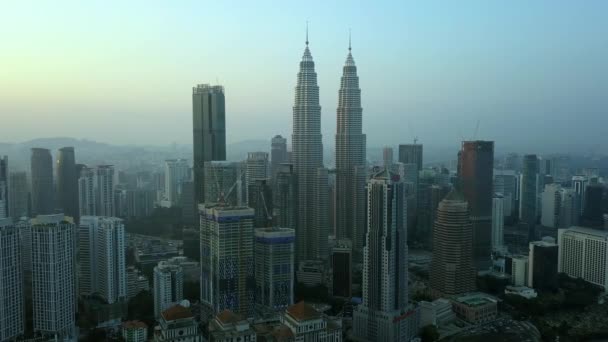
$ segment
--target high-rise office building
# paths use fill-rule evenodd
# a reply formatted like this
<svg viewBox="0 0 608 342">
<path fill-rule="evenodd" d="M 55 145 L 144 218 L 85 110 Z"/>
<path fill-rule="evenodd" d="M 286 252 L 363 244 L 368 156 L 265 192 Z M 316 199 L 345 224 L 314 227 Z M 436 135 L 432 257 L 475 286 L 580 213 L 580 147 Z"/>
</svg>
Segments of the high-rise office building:
<svg viewBox="0 0 608 342">
<path fill-rule="evenodd" d="M 245 190 L 247 195 L 245 200 L 248 200 L 249 196 L 248 193 L 250 184 L 254 183 L 256 179 L 268 179 L 270 176 L 270 166 L 268 158 L 268 153 L 264 152 L 249 152 L 247 159 L 245 163 L 246 171 L 246 177 Z"/>
<path fill-rule="evenodd" d="M 251 181 L 248 188 L 248 206 L 254 210 L 254 227 L 259 228 L 272 227 L 272 222 L 273 204 L 272 189 L 270 183 L 270 179 L 258 179 Z"/>
<path fill-rule="evenodd" d="M 438 295 L 442 296 L 459 294 L 474 291 L 475 287 L 476 275 L 473 259 L 473 231 L 467 202 L 463 194 L 454 188 L 439 204 L 433 235 L 433 257 L 430 272 L 430 288 Z"/>
<path fill-rule="evenodd" d="M 220 201 L 221 197 L 226 202 L 232 205 L 241 205 L 246 201 L 244 187 L 245 189 L 245 172 L 243 163 L 222 161 L 210 161 L 205 163 L 204 174 L 205 190 L 204 203 L 214 203 Z"/>
<path fill-rule="evenodd" d="M 406 164 L 417 164 L 418 171 L 422 170 L 423 162 L 423 145 L 414 143 L 415 144 L 403 144 L 399 145 L 399 149 L 398 162 Z"/>
<path fill-rule="evenodd" d="M 170 160 L 165 160 L 165 198 L 170 206 L 177 206 L 180 199 L 182 183 L 188 181 L 190 178 L 190 169 L 187 160 L 183 159 L 174 159 Z"/>
<path fill-rule="evenodd" d="M 354 335 L 360 339 L 370 341 L 408 341 L 417 334 L 419 317 L 418 311 L 408 306 L 408 272 L 407 267 L 408 261 L 406 199 L 405 188 L 398 175 L 385 169 L 371 177 L 367 184 L 367 220 L 366 239 L 363 254 L 364 258 L 362 292 L 363 290 L 363 303 L 357 307 L 353 317 Z"/>
<path fill-rule="evenodd" d="M 283 227 L 295 229 L 297 222 L 297 198 L 297 179 L 294 171 L 293 164 L 281 164 L 277 173 L 276 180 L 276 191 L 273 197 L 276 210 L 277 219 L 276 219 L 278 227 Z"/>
<path fill-rule="evenodd" d="M 586 187 L 585 193 L 584 208 L 582 218 L 584 221 L 586 226 L 601 227 L 603 224 L 603 213 L 608 212 L 608 188 L 603 184 L 591 184 Z"/>
<path fill-rule="evenodd" d="M 580 212 L 580 200 L 577 193 L 573 189 L 569 188 L 562 188 L 560 191 L 560 210 L 558 222 L 558 228 L 568 228 L 572 226 L 576 226 L 579 224 Z"/>
<path fill-rule="evenodd" d="M 288 228 L 280 228 L 259 228 L 255 229 L 255 269 L 256 291 L 256 303 L 264 307 L 273 310 L 279 310 L 293 304 L 294 298 L 294 273 L 295 251 L 295 230 Z"/>
<path fill-rule="evenodd" d="M 336 134 L 335 138 L 336 168 L 336 190 L 335 194 L 336 206 L 336 238 L 352 240 L 358 252 L 363 245 L 364 235 L 364 220 L 363 215 L 365 207 L 365 180 L 358 175 L 366 165 L 366 135 L 362 133 L 362 120 L 361 91 L 355 63 L 351 53 L 351 48 L 349 43 L 349 51 L 343 69 L 338 99 Z"/>
<path fill-rule="evenodd" d="M 11 172 L 9 175 L 9 213 L 12 218 L 16 220 L 22 217 L 29 217 L 29 193 L 26 172 Z"/>
<path fill-rule="evenodd" d="M 316 241 L 310 241 L 311 234 L 309 230 L 315 226 L 314 220 L 315 200 L 315 184 L 317 177 L 317 169 L 323 166 L 323 151 L 321 131 L 321 108 L 319 102 L 319 88 L 317 84 L 317 75 L 315 71 L 313 59 L 308 46 L 308 37 L 297 77 L 297 83 L 295 89 L 295 96 L 293 112 L 292 156 L 298 189 L 297 194 L 298 198 L 297 205 L 298 219 L 296 231 L 296 260 L 316 259 L 318 255 L 314 255 L 313 248 Z"/>
<path fill-rule="evenodd" d="M 32 215 L 41 215 L 53 213 L 54 209 L 53 178 L 52 156 L 48 149 L 38 148 L 31 148 L 31 189 Z"/>
<path fill-rule="evenodd" d="M 160 261 L 157 266 L 154 267 L 153 276 L 154 314 L 157 319 L 161 317 L 161 313 L 165 310 L 180 302 L 184 299 L 183 292 L 184 274 L 181 266 L 165 261 Z"/>
<path fill-rule="evenodd" d="M 114 194 L 114 167 L 111 165 L 100 165 L 94 168 L 82 168 L 78 181 L 79 207 L 81 216 L 104 216 L 115 217 Z"/>
<path fill-rule="evenodd" d="M 504 243 L 504 199 L 503 195 L 499 193 L 495 193 L 492 202 L 492 252 L 504 252 L 505 248 Z"/>
<path fill-rule="evenodd" d="M 559 220 L 561 211 L 561 203 L 562 195 L 561 197 L 562 189 L 559 184 L 546 184 L 544 190 L 541 195 L 541 224 L 546 227 L 558 228 L 559 224 Z"/>
<path fill-rule="evenodd" d="M 468 203 L 474 234 L 473 240 L 474 254 L 474 260 L 478 269 L 486 268 L 490 264 L 492 221 L 493 174 L 494 150 L 494 141 L 463 141 L 460 156 L 460 166 L 458 173 L 461 191 Z"/>
<path fill-rule="evenodd" d="M 520 218 L 523 223 L 527 224 L 529 229 L 533 230 L 537 220 L 538 211 L 537 206 L 538 178 L 539 167 L 538 166 L 538 159 L 536 155 L 525 155 L 523 161 L 523 167 L 520 198 Z"/>
<path fill-rule="evenodd" d="M 18 227 L 14 225 L 11 218 L 0 218 L 0 251 L 2 251 L 0 258 L 0 341 L 10 341 L 15 339 L 24 333 L 25 324 L 23 272 L 22 265 L 20 236 Z"/>
<path fill-rule="evenodd" d="M 112 304 L 127 298 L 127 282 L 125 253 L 126 243 L 124 225 L 121 219 L 113 217 L 82 216 L 79 226 L 79 278 L 79 291 L 81 295 L 91 295 L 96 294 L 102 297 L 107 303 Z"/>
<path fill-rule="evenodd" d="M 40 215 L 31 220 L 31 247 L 32 279 L 33 323 L 34 331 L 44 335 L 57 337 L 58 340 L 69 339 L 76 339 L 75 332 L 75 278 L 75 226 L 72 218 L 60 213 L 53 215 Z"/>
<path fill-rule="evenodd" d="M 504 211 L 505 217 L 511 218 L 517 216 L 517 208 L 516 204 L 519 194 L 519 184 L 517 174 L 512 170 L 494 170 L 494 193 L 503 193 L 504 205 Z"/>
<path fill-rule="evenodd" d="M 79 222 L 79 208 L 78 185 L 78 179 L 79 175 L 77 174 L 74 149 L 73 147 L 64 147 L 59 149 L 59 152 L 57 160 L 57 196 L 58 206 L 63 212 L 65 214 L 74 218 L 75 222 Z"/>
<path fill-rule="evenodd" d="M 401 162 L 397 162 L 395 168 L 396 171 L 402 180 L 406 185 L 407 200 L 408 206 L 407 215 L 408 213 L 408 238 L 411 237 L 414 231 L 418 214 L 418 200 L 419 172 L 418 165 L 414 163 L 405 164 Z"/>
<path fill-rule="evenodd" d="M 281 164 L 288 163 L 287 143 L 287 139 L 282 137 L 281 135 L 275 135 L 271 140 L 271 177 L 273 182 L 276 182 L 276 175 L 279 170 Z"/>
<path fill-rule="evenodd" d="M 329 207 L 330 209 L 329 195 L 330 191 L 329 186 L 329 173 L 327 168 L 319 168 L 317 171 L 317 177 L 315 181 L 314 198 L 315 207 L 313 209 L 313 226 L 306 230 L 308 235 L 305 239 L 313 245 L 308 247 L 314 259 L 328 260 L 328 240 L 330 233 L 330 216 Z"/>
<path fill-rule="evenodd" d="M 393 163 L 394 163 L 393 156 L 393 148 L 391 147 L 385 146 L 383 149 L 383 163 L 384 167 L 392 167 Z"/>
<path fill-rule="evenodd" d="M 225 203 L 207 203 L 199 206 L 201 221 L 200 233 L 201 273 L 201 303 L 209 305 L 216 314 L 227 309 L 246 317 L 253 316 L 255 291 L 254 256 L 254 246 L 253 209 L 247 207 L 231 206 Z"/>
<path fill-rule="evenodd" d="M 348 240 L 338 240 L 332 249 L 331 254 L 332 284 L 331 292 L 332 296 L 347 298 L 352 297 L 352 274 L 353 270 L 352 255 L 352 242 Z"/>
<path fill-rule="evenodd" d="M 193 88 L 193 157 L 194 163 L 193 165 L 196 203 L 205 203 L 205 177 L 204 172 L 205 162 L 216 160 L 221 161 L 226 160 L 226 134 L 225 101 L 224 88 L 218 85 L 212 86 L 205 84 L 200 84 Z"/>
<path fill-rule="evenodd" d="M 608 232 L 595 229 L 579 227 L 570 227 L 569 229 L 558 229 L 558 272 L 563 273 L 573 278 L 582 278 L 586 281 L 602 287 L 604 291 L 608 290 L 608 280 L 606 268 L 608 264 Z"/>
<path fill-rule="evenodd" d="M 586 176 L 582 175 L 576 175 L 571 178 L 572 187 L 578 195 L 579 202 L 580 215 L 582 215 L 585 206 L 586 190 L 588 183 L 589 185 L 589 180 Z"/>
<path fill-rule="evenodd" d="M 8 157 L 4 155 L 4 158 L 0 158 L 0 219 L 6 218 L 10 216 L 9 209 L 9 184 L 8 161 Z"/>
<path fill-rule="evenodd" d="M 530 242 L 529 246 L 528 269 L 528 281 L 527 286 L 538 290 L 555 290 L 558 286 L 558 245 L 554 241 L 538 241 Z"/>
</svg>

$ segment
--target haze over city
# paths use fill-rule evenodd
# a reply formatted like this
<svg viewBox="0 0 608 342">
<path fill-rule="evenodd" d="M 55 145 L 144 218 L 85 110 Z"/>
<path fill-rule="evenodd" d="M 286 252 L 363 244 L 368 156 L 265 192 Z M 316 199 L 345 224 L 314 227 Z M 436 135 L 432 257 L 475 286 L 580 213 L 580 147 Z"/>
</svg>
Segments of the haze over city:
<svg viewBox="0 0 608 342">
<path fill-rule="evenodd" d="M 227 143 L 266 138 L 274 134 L 290 135 L 295 77 L 307 20 L 310 27 L 310 48 L 315 58 L 319 82 L 324 144 L 331 147 L 335 130 L 336 96 L 350 29 L 362 87 L 363 122 L 369 146 L 396 145 L 417 137 L 428 146 L 454 146 L 464 139 L 493 139 L 499 150 L 522 150 L 534 144 L 534 151 L 597 151 L 608 143 L 605 127 L 608 123 L 608 69 L 607 2 L 587 1 L 583 4 L 564 1 L 515 1 L 504 3 L 477 1 L 448 3 L 392 1 L 378 3 L 308 1 L 279 3 L 272 1 L 240 2 L 87 2 L 4 2 L 0 22 L 3 44 L 0 59 L 5 67 L 0 70 L 0 142 L 20 142 L 39 137 L 74 137 L 114 144 L 160 145 L 191 143 L 190 89 L 194 83 L 220 83 L 226 88 Z M 574 126 L 585 134 L 572 134 Z"/>
</svg>

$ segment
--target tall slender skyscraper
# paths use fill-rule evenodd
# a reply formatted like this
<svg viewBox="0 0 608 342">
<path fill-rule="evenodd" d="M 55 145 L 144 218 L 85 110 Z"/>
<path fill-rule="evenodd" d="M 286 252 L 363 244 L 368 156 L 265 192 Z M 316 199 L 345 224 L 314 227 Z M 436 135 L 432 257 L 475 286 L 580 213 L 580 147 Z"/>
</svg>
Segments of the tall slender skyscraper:
<svg viewBox="0 0 608 342">
<path fill-rule="evenodd" d="M 53 179 L 52 155 L 48 149 L 40 148 L 31 148 L 31 183 L 32 189 L 31 193 L 32 197 L 32 215 L 51 214 L 54 210 Z"/>
<path fill-rule="evenodd" d="M 532 154 L 533 155 L 525 155 L 523 159 L 523 166 L 520 201 L 520 217 L 522 222 L 528 225 L 528 229 L 532 230 L 536 224 L 538 212 L 537 203 L 538 183 L 538 172 L 539 174 L 538 160 L 537 156 Z"/>
<path fill-rule="evenodd" d="M 9 176 L 9 212 L 11 217 L 16 220 L 20 218 L 29 216 L 29 195 L 26 172 L 11 172 Z"/>
<path fill-rule="evenodd" d="M 363 219 L 365 204 L 364 196 L 365 190 L 364 177 L 357 177 L 357 168 L 365 167 L 366 161 L 366 137 L 362 132 L 362 119 L 361 92 L 355 62 L 352 56 L 349 37 L 349 50 L 343 70 L 339 92 L 337 113 L 336 150 L 336 234 L 338 239 L 348 239 L 352 241 L 355 253 L 361 251 L 364 238 L 364 224 Z"/>
<path fill-rule="evenodd" d="M 224 88 L 218 85 L 212 86 L 205 84 L 200 84 L 193 88 L 193 145 L 194 163 L 193 167 L 194 173 L 195 195 L 195 199 L 197 203 L 202 203 L 205 201 L 204 171 L 205 162 L 215 160 L 222 161 L 226 159 L 225 112 L 225 103 Z"/>
<path fill-rule="evenodd" d="M 279 227 L 282 227 L 295 229 L 297 222 L 297 180 L 293 168 L 293 164 L 281 164 L 277 176 L 277 189 L 273 197 L 276 209 L 277 221 Z"/>
<path fill-rule="evenodd" d="M 78 179 L 79 175 L 77 174 L 74 149 L 73 147 L 64 147 L 59 149 L 59 152 L 57 160 L 57 195 L 58 205 L 67 216 L 73 217 L 76 222 L 79 222 L 79 209 L 78 186 Z"/>
<path fill-rule="evenodd" d="M 361 340 L 372 341 L 408 341 L 415 336 L 418 330 L 418 314 L 416 310 L 408 307 L 408 263 L 406 197 L 405 187 L 399 176 L 385 169 L 372 177 L 367 184 L 367 221 L 366 238 L 363 254 L 364 258 L 362 287 L 363 303 L 356 308 L 353 317 L 354 334 Z"/>
<path fill-rule="evenodd" d="M 439 204 L 433 235 L 433 257 L 430 272 L 430 288 L 439 296 L 460 294 L 475 290 L 475 280 L 476 274 L 473 262 L 473 231 L 467 202 L 464 197 L 457 189 L 453 189 Z"/>
<path fill-rule="evenodd" d="M 23 295 L 24 279 L 23 275 L 19 229 L 10 218 L 0 218 L 0 251 L 2 251 L 0 266 L 0 341 L 10 341 L 23 334 L 25 325 L 24 299 Z"/>
<path fill-rule="evenodd" d="M 4 218 L 9 217 L 9 184 L 8 161 L 8 157 L 4 155 L 4 158 L 0 158 L 0 219 Z"/>
<path fill-rule="evenodd" d="M 308 231 L 314 227 L 315 189 L 315 184 L 317 177 L 317 169 L 323 166 L 323 151 L 321 131 L 321 108 L 319 102 L 319 88 L 317 84 L 317 75 L 315 71 L 313 59 L 308 46 L 308 35 L 307 33 L 306 45 L 300 65 L 300 70 L 297 76 L 297 84 L 295 88 L 295 99 L 293 109 L 292 157 L 298 185 L 298 221 L 296 231 L 296 250 L 297 260 L 317 259 L 319 255 L 314 255 L 313 242 L 309 240 L 310 235 Z"/>
<path fill-rule="evenodd" d="M 460 188 L 469 205 L 474 234 L 473 242 L 475 263 L 479 269 L 485 269 L 490 263 L 490 258 L 492 243 L 492 210 L 494 145 L 494 141 L 463 141 L 460 156 L 460 167 L 458 171 L 460 184 Z"/>
</svg>

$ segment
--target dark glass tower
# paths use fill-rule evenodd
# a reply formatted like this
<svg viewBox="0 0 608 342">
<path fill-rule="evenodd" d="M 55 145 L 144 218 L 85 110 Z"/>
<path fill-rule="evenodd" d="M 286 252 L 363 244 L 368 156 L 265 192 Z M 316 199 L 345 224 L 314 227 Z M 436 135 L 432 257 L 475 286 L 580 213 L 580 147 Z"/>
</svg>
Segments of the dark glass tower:
<svg viewBox="0 0 608 342">
<path fill-rule="evenodd" d="M 473 241 L 475 262 L 479 269 L 489 266 L 491 251 L 492 213 L 494 147 L 494 141 L 463 141 L 460 155 L 459 172 L 459 181 L 460 189 L 469 205 L 470 213 L 474 234 Z"/>
<path fill-rule="evenodd" d="M 0 219 L 4 218 L 9 217 L 9 186 L 8 159 L 5 155 L 4 158 L 0 158 Z"/>
<path fill-rule="evenodd" d="M 53 172 L 52 157 L 50 152 L 48 149 L 40 148 L 31 148 L 31 184 L 32 188 L 31 192 L 32 208 L 32 216 L 49 214 L 53 213 L 54 209 L 53 180 Z"/>
<path fill-rule="evenodd" d="M 203 203 L 205 196 L 204 173 L 204 164 L 208 161 L 222 161 L 226 159 L 225 115 L 225 105 L 224 88 L 218 85 L 212 86 L 204 83 L 193 88 L 193 143 L 194 163 L 193 167 L 194 173 L 195 197 L 196 203 Z"/>
<path fill-rule="evenodd" d="M 66 216 L 74 217 L 75 222 L 79 222 L 79 210 L 78 187 L 78 179 L 79 175 L 77 174 L 74 149 L 73 147 L 64 147 L 59 149 L 59 152 L 57 160 L 57 194 L 58 204 Z"/>
<path fill-rule="evenodd" d="M 399 162 L 406 164 L 416 164 L 419 172 L 422 168 L 423 162 L 423 145 L 419 144 L 400 144 L 399 147 Z"/>
<path fill-rule="evenodd" d="M 537 180 L 539 172 L 539 165 L 537 156 L 533 154 L 531 155 L 525 155 L 523 159 L 523 166 L 520 201 L 520 214 L 521 222 L 528 225 L 529 232 L 532 232 L 537 220 L 537 196 L 538 192 L 537 185 Z"/>
</svg>

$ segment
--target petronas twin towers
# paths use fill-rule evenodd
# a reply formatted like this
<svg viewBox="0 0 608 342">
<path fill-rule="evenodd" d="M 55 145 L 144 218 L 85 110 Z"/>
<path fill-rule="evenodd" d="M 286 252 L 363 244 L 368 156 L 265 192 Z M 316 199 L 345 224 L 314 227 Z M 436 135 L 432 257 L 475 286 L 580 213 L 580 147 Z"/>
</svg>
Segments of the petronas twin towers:
<svg viewBox="0 0 608 342">
<path fill-rule="evenodd" d="M 309 49 L 308 35 L 306 45 L 298 73 L 293 113 L 292 156 L 298 184 L 297 222 L 296 235 L 298 260 L 323 259 L 327 258 L 327 238 L 329 234 L 329 220 L 321 212 L 328 211 L 326 197 L 327 183 L 327 171 L 323 166 L 323 150 L 321 130 L 321 108 L 319 102 L 319 90 L 313 59 Z M 357 251 L 362 243 L 365 199 L 366 153 L 366 139 L 362 131 L 361 93 L 355 64 L 349 43 L 349 51 L 343 70 L 339 95 L 337 114 L 336 153 L 336 234 L 339 239 L 351 239 Z"/>
</svg>

